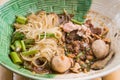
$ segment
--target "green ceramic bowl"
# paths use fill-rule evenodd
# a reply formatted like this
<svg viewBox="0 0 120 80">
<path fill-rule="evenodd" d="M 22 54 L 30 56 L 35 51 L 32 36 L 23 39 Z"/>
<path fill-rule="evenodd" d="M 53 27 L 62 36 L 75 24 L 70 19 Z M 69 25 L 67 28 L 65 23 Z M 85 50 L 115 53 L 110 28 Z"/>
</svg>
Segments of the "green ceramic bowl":
<svg viewBox="0 0 120 80">
<path fill-rule="evenodd" d="M 80 20 L 78 21 L 82 21 L 84 20 L 83 16 L 85 15 L 87 10 L 89 9 L 91 2 L 91 0 L 9 0 L 9 1 L 4 4 L 5 5 L 0 5 L 0 64 L 16 73 L 17 73 L 24 76 L 34 79 L 41 80 L 53 80 L 65 79 L 72 80 L 89 79 L 94 78 L 100 76 L 104 76 L 102 75 L 108 74 L 108 73 L 113 71 L 113 69 L 109 68 L 109 67 L 105 69 L 105 72 L 103 69 L 103 73 L 99 71 L 100 72 L 91 72 L 86 74 L 82 73 L 78 74 L 34 74 L 30 71 L 23 68 L 18 65 L 13 64 L 13 63 L 10 59 L 8 55 L 10 52 L 10 47 L 11 38 L 13 31 L 13 29 L 12 24 L 13 24 L 15 19 L 15 15 L 26 15 L 32 12 L 36 12 L 42 10 L 46 10 L 47 12 L 51 12 L 62 13 L 64 8 L 65 9 L 66 9 L 68 13 L 76 14 L 74 18 Z M 103 0 L 93 0 L 96 1 L 105 1 Z M 104 10 L 103 8 L 101 11 Z M 112 69 L 111 70 L 111 71 L 108 70 Z M 100 9 L 95 9 L 98 10 Z M 115 66 L 118 64 L 114 65 Z"/>
<path fill-rule="evenodd" d="M 80 16 L 83 16 L 89 8 L 91 3 L 91 0 L 85 0 L 87 1 L 81 0 L 73 0 L 75 1 L 69 0 L 9 0 L 9 1 L 5 3 L 6 4 L 0 6 L 0 63 L 7 68 L 13 71 L 14 72 L 15 72 L 24 76 L 29 77 L 35 79 L 40 79 L 42 80 L 48 78 L 48 79 L 53 78 L 58 75 L 54 74 L 34 74 L 28 70 L 27 70 L 23 68 L 22 68 L 18 65 L 13 64 L 13 63 L 10 59 L 8 55 L 10 53 L 10 49 L 9 45 L 10 47 L 11 38 L 13 31 L 13 29 L 12 24 L 13 24 L 15 19 L 15 15 L 26 15 L 32 12 L 36 12 L 42 10 L 46 10 L 44 11 L 51 12 L 62 13 L 64 8 L 65 9 L 69 12 L 68 13 L 76 14 L 75 18 L 81 21 L 83 21 L 83 18 Z"/>
</svg>

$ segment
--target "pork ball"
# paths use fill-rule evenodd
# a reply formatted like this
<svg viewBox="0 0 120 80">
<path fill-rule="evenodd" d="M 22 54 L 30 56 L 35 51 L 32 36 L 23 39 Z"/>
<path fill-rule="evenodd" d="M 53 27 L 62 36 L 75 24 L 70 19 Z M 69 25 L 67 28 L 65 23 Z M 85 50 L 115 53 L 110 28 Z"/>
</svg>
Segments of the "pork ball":
<svg viewBox="0 0 120 80">
<path fill-rule="evenodd" d="M 102 59 L 103 58 L 108 54 L 109 50 L 109 45 L 108 45 L 102 40 L 95 40 L 92 44 L 92 48 L 93 52 L 97 59 Z"/>
<path fill-rule="evenodd" d="M 51 63 L 52 69 L 57 72 L 62 73 L 68 70 L 71 66 L 71 61 L 67 56 L 63 55 L 59 56 L 54 56 Z"/>
</svg>

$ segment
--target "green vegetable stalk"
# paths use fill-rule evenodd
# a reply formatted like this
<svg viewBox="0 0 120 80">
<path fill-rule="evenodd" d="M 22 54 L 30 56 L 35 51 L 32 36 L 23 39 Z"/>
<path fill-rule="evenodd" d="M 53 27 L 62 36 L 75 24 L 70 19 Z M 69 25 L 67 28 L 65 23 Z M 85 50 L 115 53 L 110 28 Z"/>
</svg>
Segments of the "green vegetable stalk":
<svg viewBox="0 0 120 80">
<path fill-rule="evenodd" d="M 13 35 L 12 39 L 12 43 L 14 43 L 14 41 L 19 40 L 21 40 L 25 38 L 25 35 L 23 33 L 19 32 L 15 32 Z"/>
<path fill-rule="evenodd" d="M 39 50 L 29 50 L 31 51 L 22 52 L 22 54 L 26 56 L 33 55 L 39 52 L 37 51 Z"/>
<path fill-rule="evenodd" d="M 51 37 L 56 38 L 54 33 L 46 33 L 46 38 L 53 38 Z M 42 40 L 45 36 L 45 34 L 41 34 L 40 37 Z"/>
<path fill-rule="evenodd" d="M 10 46 L 13 51 L 15 51 L 15 47 L 16 46 L 12 45 Z"/>
<path fill-rule="evenodd" d="M 10 56 L 12 60 L 15 64 L 22 64 L 22 61 L 16 52 L 12 52 L 11 51 Z"/>
<path fill-rule="evenodd" d="M 22 46 L 21 47 L 21 42 L 18 40 L 17 39 L 14 43 L 15 47 L 15 51 L 18 52 L 21 50 Z"/>
<path fill-rule="evenodd" d="M 72 22 L 77 24 L 82 25 L 83 23 L 78 21 L 74 19 L 71 19 Z"/>
<path fill-rule="evenodd" d="M 35 44 L 35 40 L 33 39 L 25 39 L 24 42 L 26 45 L 30 45 Z"/>
<path fill-rule="evenodd" d="M 21 40 L 22 51 L 26 51 L 26 46 L 23 40 Z"/>
<path fill-rule="evenodd" d="M 83 52 L 80 52 L 76 57 L 77 60 L 82 54 L 83 56 Z"/>
<path fill-rule="evenodd" d="M 16 18 L 16 22 L 22 24 L 26 24 L 27 20 L 28 19 L 22 16 L 17 16 Z"/>
</svg>

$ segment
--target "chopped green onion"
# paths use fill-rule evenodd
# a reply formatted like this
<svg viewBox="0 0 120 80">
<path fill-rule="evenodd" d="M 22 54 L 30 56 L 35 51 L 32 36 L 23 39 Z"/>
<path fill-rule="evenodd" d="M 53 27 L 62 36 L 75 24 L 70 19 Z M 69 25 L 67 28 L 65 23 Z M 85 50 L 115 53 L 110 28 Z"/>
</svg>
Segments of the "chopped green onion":
<svg viewBox="0 0 120 80">
<path fill-rule="evenodd" d="M 23 52 L 24 51 L 26 51 L 26 47 L 24 42 L 25 41 L 21 40 L 21 44 Z"/>
<path fill-rule="evenodd" d="M 30 45 L 35 44 L 35 40 L 33 39 L 25 39 L 24 42 L 26 45 Z"/>
<path fill-rule="evenodd" d="M 80 68 L 84 68 L 83 69 L 88 67 L 89 66 L 85 63 L 80 65 L 82 67 Z"/>
<path fill-rule="evenodd" d="M 53 37 L 55 38 L 55 37 L 54 33 L 46 33 L 46 38 L 50 38 Z M 40 37 L 42 40 L 45 36 L 45 34 L 41 34 Z"/>
<path fill-rule="evenodd" d="M 71 33 L 67 33 L 67 36 L 71 35 L 69 34 Z"/>
<path fill-rule="evenodd" d="M 26 45 L 27 50 L 28 49 L 34 46 L 32 45 Z"/>
<path fill-rule="evenodd" d="M 25 38 L 25 35 L 23 33 L 19 32 L 15 32 L 13 35 L 12 39 L 12 43 L 16 40 L 21 40 Z"/>
<path fill-rule="evenodd" d="M 21 64 L 22 62 L 22 60 L 21 60 L 16 52 L 12 52 L 11 51 L 10 56 L 12 60 L 15 64 Z"/>
<path fill-rule="evenodd" d="M 23 55 L 27 56 L 32 55 L 38 53 L 38 50 L 29 50 L 31 51 L 22 52 Z"/>
<path fill-rule="evenodd" d="M 16 40 L 14 43 L 16 50 L 15 48 L 16 52 L 19 52 L 21 49 L 22 48 L 21 43 L 19 40 Z"/>
<path fill-rule="evenodd" d="M 15 46 L 13 45 L 10 46 L 13 51 L 15 50 Z"/>
<path fill-rule="evenodd" d="M 86 51 L 89 51 L 90 49 L 91 48 L 86 48 Z"/>
<path fill-rule="evenodd" d="M 72 22 L 77 24 L 82 25 L 83 23 L 84 22 L 80 22 L 74 19 L 71 19 Z"/>
<path fill-rule="evenodd" d="M 21 24 L 25 24 L 27 22 L 27 18 L 26 18 L 22 16 L 17 16 L 16 18 L 16 22 Z"/>
<path fill-rule="evenodd" d="M 76 57 L 77 60 L 82 54 L 83 56 L 83 52 L 80 52 Z"/>
</svg>

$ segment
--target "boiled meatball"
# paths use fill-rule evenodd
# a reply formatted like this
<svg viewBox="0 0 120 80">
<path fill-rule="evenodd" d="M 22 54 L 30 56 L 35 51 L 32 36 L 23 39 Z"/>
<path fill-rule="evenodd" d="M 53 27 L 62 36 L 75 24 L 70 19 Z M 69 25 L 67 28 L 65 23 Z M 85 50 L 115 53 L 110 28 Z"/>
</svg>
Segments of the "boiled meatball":
<svg viewBox="0 0 120 80">
<path fill-rule="evenodd" d="M 108 45 L 102 40 L 95 40 L 92 44 L 92 48 L 93 52 L 97 59 L 102 59 L 103 58 L 108 54 L 109 50 L 109 45 Z"/>
<path fill-rule="evenodd" d="M 53 57 L 51 65 L 53 70 L 57 72 L 62 73 L 68 70 L 71 66 L 71 60 L 67 57 L 64 55 L 60 55 L 62 56 L 55 56 Z"/>
</svg>

